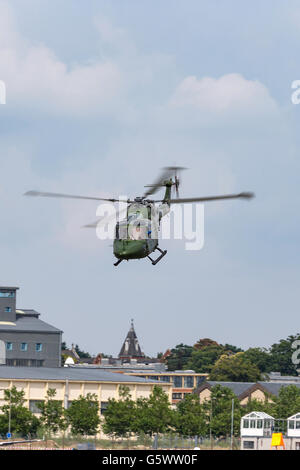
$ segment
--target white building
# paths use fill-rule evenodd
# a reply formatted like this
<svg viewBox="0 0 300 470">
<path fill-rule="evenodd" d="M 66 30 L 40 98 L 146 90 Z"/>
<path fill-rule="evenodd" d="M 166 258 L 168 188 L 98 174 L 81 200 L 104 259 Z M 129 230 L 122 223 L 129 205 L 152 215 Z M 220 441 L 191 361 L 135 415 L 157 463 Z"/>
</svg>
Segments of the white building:
<svg viewBox="0 0 300 470">
<path fill-rule="evenodd" d="M 300 412 L 290 417 L 286 420 L 276 420 L 271 416 L 263 412 L 256 412 L 254 411 L 241 418 L 241 450 L 272 450 L 272 434 L 279 425 L 284 427 L 281 429 L 287 429 L 287 432 L 283 436 L 284 445 L 286 450 L 300 450 Z"/>
<path fill-rule="evenodd" d="M 274 418 L 266 413 L 262 412 L 256 412 L 254 411 L 244 416 L 241 420 L 241 448 L 246 450 L 255 450 L 266 449 L 264 441 L 266 437 L 271 443 L 272 430 L 274 427 Z"/>
<path fill-rule="evenodd" d="M 291 441 L 291 449 L 294 450 L 300 450 L 300 413 L 298 413 L 288 418 L 287 423 L 288 423 L 287 430 L 287 435 L 288 437 Z"/>
</svg>

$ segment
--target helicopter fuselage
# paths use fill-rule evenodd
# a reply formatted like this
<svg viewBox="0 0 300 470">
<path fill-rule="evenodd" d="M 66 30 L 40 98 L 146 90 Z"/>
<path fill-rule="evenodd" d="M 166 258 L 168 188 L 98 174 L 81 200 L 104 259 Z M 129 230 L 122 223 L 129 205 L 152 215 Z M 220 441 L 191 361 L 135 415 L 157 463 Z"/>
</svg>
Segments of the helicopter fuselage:
<svg viewBox="0 0 300 470">
<path fill-rule="evenodd" d="M 117 223 L 115 233 L 115 237 L 113 247 L 114 256 L 119 260 L 139 259 L 147 257 L 158 248 L 158 235 L 161 218 L 169 212 L 170 208 L 169 204 L 164 203 L 157 207 L 153 204 L 140 202 L 136 202 L 128 206 L 127 215 L 126 219 Z"/>
</svg>

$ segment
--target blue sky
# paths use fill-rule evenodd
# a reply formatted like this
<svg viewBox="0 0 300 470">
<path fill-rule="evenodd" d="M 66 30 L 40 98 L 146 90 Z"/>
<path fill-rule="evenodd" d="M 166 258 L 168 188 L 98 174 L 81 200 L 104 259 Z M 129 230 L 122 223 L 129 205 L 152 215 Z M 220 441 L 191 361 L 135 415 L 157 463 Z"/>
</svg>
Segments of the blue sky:
<svg viewBox="0 0 300 470">
<path fill-rule="evenodd" d="M 67 343 L 76 343 L 92 353 L 117 354 L 133 317 L 143 350 L 150 356 L 182 342 L 193 345 L 202 336 L 243 347 L 268 345 L 298 331 L 299 305 L 299 129 L 300 107 L 291 103 L 291 83 L 299 78 L 300 8 L 297 1 L 240 2 L 236 1 L 102 1 L 13 0 L 0 2 L 0 79 L 6 82 L 8 104 L 0 106 L 0 138 L 1 284 L 20 286 L 18 307 L 38 309 L 45 320 L 61 328 Z M 33 189 L 105 196 L 122 194 L 137 195 L 155 178 L 160 167 L 175 163 L 189 167 L 183 178 L 181 195 L 192 196 L 252 190 L 256 193 L 256 200 L 213 203 L 205 205 L 205 246 L 199 253 L 185 251 L 183 242 L 161 241 L 161 246 L 169 250 L 167 257 L 154 268 L 148 261 L 129 262 L 114 269 L 111 243 L 98 241 L 94 232 L 81 230 L 80 226 L 95 219 L 96 205 L 92 202 L 26 199 L 21 194 Z"/>
</svg>

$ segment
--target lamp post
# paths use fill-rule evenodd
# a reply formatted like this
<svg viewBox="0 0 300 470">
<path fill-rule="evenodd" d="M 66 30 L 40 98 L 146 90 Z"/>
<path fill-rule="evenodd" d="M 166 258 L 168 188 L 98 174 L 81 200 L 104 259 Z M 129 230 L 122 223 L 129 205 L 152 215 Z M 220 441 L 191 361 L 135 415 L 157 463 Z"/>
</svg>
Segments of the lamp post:
<svg viewBox="0 0 300 470">
<path fill-rule="evenodd" d="M 233 436 L 234 420 L 234 398 L 232 398 L 232 402 L 231 419 L 231 450 L 233 450 Z"/>
<path fill-rule="evenodd" d="M 11 388 L 9 388 L 9 394 L 10 398 L 9 405 L 9 415 L 8 430 L 8 434 L 10 437 L 11 433 Z M 5 391 L 8 389 L 2 388 L 0 389 L 1 391 Z"/>
</svg>

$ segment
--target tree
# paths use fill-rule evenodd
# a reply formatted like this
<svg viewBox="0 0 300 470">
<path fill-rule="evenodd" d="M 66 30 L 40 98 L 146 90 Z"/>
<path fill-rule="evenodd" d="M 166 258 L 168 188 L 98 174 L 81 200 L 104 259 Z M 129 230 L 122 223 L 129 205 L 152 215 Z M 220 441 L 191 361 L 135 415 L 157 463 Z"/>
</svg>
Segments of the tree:
<svg viewBox="0 0 300 470">
<path fill-rule="evenodd" d="M 91 355 L 87 352 L 84 351 L 80 349 L 78 345 L 76 343 L 75 348 L 75 350 L 79 357 L 82 358 L 91 358 Z"/>
<path fill-rule="evenodd" d="M 297 372 L 295 364 L 293 364 L 292 360 L 292 356 L 294 352 L 293 344 L 296 340 L 300 340 L 300 334 L 293 336 L 289 336 L 286 340 L 282 339 L 277 343 L 273 344 L 270 349 L 270 353 L 272 360 L 272 370 L 278 372 L 279 372 L 283 375 L 288 375 L 297 376 Z"/>
<path fill-rule="evenodd" d="M 211 346 L 215 346 L 219 347 L 220 346 L 216 341 L 212 340 L 209 338 L 202 338 L 204 339 L 200 339 L 193 345 L 194 349 L 199 350 L 203 349 L 204 347 Z"/>
<path fill-rule="evenodd" d="M 205 400 L 202 405 L 207 417 L 209 431 L 211 428 L 212 435 L 217 437 L 230 435 L 231 431 L 232 401 L 234 399 L 234 410 L 233 431 L 235 436 L 238 436 L 240 431 L 240 421 L 242 413 L 242 409 L 239 400 L 231 390 L 227 387 L 217 385 L 211 388 L 211 395 L 209 400 Z"/>
<path fill-rule="evenodd" d="M 56 393 L 56 389 L 47 389 L 46 400 L 37 404 L 38 407 L 41 411 L 41 417 L 40 419 L 46 431 L 49 437 L 51 433 L 55 433 L 60 430 L 64 429 L 65 425 L 64 414 L 64 410 L 62 402 L 54 399 Z"/>
<path fill-rule="evenodd" d="M 25 394 L 24 390 L 18 391 L 15 386 L 10 389 L 6 389 L 4 392 L 4 399 L 7 403 L 1 407 L 3 413 L 0 417 L 0 434 L 5 435 L 8 431 L 10 421 L 10 429 L 12 433 L 19 434 L 24 437 L 30 435 L 34 436 L 35 435 L 40 424 L 39 419 L 33 415 L 31 411 L 24 407 L 25 400 L 24 398 Z"/>
<path fill-rule="evenodd" d="M 261 372 L 264 373 L 271 372 L 273 369 L 273 359 L 270 353 L 264 348 L 249 348 L 249 349 L 245 351 L 244 356 L 245 359 L 247 359 L 258 367 Z"/>
<path fill-rule="evenodd" d="M 275 407 L 274 408 L 274 414 L 276 418 L 281 419 L 286 419 L 291 416 L 299 412 L 300 408 L 300 389 L 295 385 L 289 385 L 281 388 L 279 392 L 278 397 L 274 398 Z"/>
<path fill-rule="evenodd" d="M 102 428 L 105 434 L 111 435 L 115 437 L 123 437 L 127 436 L 134 431 L 135 427 L 134 423 L 136 418 L 136 404 L 131 398 L 128 387 L 121 386 L 119 390 L 120 400 L 113 399 L 109 399 L 107 408 L 104 415 L 104 422 Z"/>
<path fill-rule="evenodd" d="M 180 370 L 184 369 L 190 358 L 193 350 L 192 346 L 185 345 L 181 343 L 171 350 L 171 354 L 166 358 L 166 361 L 168 368 L 169 371 Z"/>
<path fill-rule="evenodd" d="M 70 406 L 66 411 L 66 415 L 69 423 L 71 427 L 72 434 L 76 435 L 80 435 L 93 436 L 97 434 L 100 422 L 99 411 L 99 406 L 96 395 L 88 393 L 85 397 L 81 395 L 78 399 L 73 401 Z"/>
<path fill-rule="evenodd" d="M 167 394 L 159 386 L 155 385 L 149 398 L 139 398 L 136 403 L 136 418 L 134 424 L 134 432 L 141 432 L 150 435 L 161 433 L 166 433 L 170 431 L 174 425 L 174 420 L 175 416 L 170 404 Z"/>
<path fill-rule="evenodd" d="M 220 357 L 221 355 L 225 353 L 224 348 L 220 345 L 216 345 L 212 344 L 212 345 L 203 346 L 193 350 L 185 368 L 194 370 L 199 373 L 209 373 L 212 369 L 215 363 Z"/>
<path fill-rule="evenodd" d="M 178 403 L 177 408 L 175 414 L 175 429 L 180 435 L 187 436 L 204 436 L 208 434 L 207 417 L 202 405 L 200 404 L 199 400 L 199 396 L 194 394 L 189 394 L 182 400 Z"/>
<path fill-rule="evenodd" d="M 266 395 L 264 401 L 255 399 L 251 399 L 249 400 L 244 408 L 244 412 L 243 414 L 245 415 L 253 411 L 264 412 L 272 416 L 275 416 L 275 405 L 272 400 L 275 398 L 270 395 Z"/>
<path fill-rule="evenodd" d="M 237 353 L 232 356 L 227 356 L 225 355 L 221 356 L 215 364 L 210 374 L 210 380 L 217 381 L 225 381 L 248 382 L 255 382 L 261 379 L 261 374 L 257 366 L 253 364 L 245 357 L 245 353 Z"/>
</svg>

